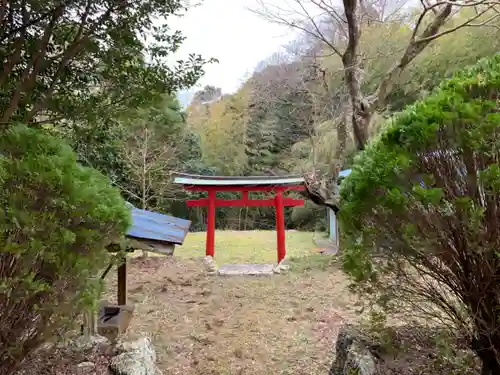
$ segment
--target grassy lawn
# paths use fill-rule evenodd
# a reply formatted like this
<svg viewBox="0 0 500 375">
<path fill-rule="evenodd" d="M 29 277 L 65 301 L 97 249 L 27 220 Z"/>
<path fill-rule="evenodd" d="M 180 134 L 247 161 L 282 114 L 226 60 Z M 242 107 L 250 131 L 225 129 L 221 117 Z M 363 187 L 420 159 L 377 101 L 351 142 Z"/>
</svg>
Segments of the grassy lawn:
<svg viewBox="0 0 500 375">
<path fill-rule="evenodd" d="M 276 231 L 216 231 L 215 236 L 215 258 L 218 264 L 237 263 L 273 263 L 277 261 L 276 238 Z M 298 257 L 306 255 L 310 255 L 314 247 L 313 238 L 313 233 L 308 232 L 286 231 L 286 240 L 287 256 L 292 257 Z M 175 257 L 186 258 L 201 257 L 205 256 L 205 246 L 206 232 L 197 232 L 195 233 L 189 233 L 184 244 L 176 247 L 175 253 Z"/>
<path fill-rule="evenodd" d="M 189 234 L 185 245 L 177 248 L 174 257 L 130 258 L 128 283 L 129 301 L 136 307 L 128 335 L 132 337 L 147 334 L 152 335 L 158 354 L 158 365 L 166 375 L 326 375 L 333 358 L 333 347 L 339 327 L 346 321 L 356 318 L 354 306 L 355 300 L 347 291 L 347 280 L 329 255 L 308 255 L 314 247 L 311 233 L 289 232 L 287 236 L 288 254 L 302 257 L 294 261 L 290 272 L 266 277 L 230 277 L 208 276 L 202 260 L 205 240 L 204 233 Z M 218 231 L 217 235 L 216 259 L 218 263 L 275 262 L 275 233 L 271 231 L 246 232 Z M 116 291 L 116 276 L 110 275 L 108 286 L 109 299 L 113 299 Z"/>
</svg>

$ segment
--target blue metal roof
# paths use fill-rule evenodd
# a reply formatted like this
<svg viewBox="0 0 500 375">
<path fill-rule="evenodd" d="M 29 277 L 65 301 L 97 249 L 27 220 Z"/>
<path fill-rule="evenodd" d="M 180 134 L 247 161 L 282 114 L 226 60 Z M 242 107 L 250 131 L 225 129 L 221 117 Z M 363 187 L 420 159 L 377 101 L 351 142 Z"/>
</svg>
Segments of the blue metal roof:
<svg viewBox="0 0 500 375">
<path fill-rule="evenodd" d="M 301 176 L 237 176 L 239 177 L 231 176 L 208 176 L 196 175 L 181 173 L 174 173 L 174 183 L 183 185 L 196 186 L 258 186 L 260 185 L 264 186 L 271 185 L 279 186 L 284 185 L 300 185 L 304 183 L 304 178 Z"/>
<path fill-rule="evenodd" d="M 182 245 L 191 225 L 191 221 L 167 215 L 140 209 L 132 207 L 132 225 L 126 235 L 130 237 L 165 242 Z"/>
<path fill-rule="evenodd" d="M 350 169 L 346 169 L 348 170 L 343 170 L 339 172 L 339 177 L 343 178 L 348 176 L 353 171 Z"/>
</svg>

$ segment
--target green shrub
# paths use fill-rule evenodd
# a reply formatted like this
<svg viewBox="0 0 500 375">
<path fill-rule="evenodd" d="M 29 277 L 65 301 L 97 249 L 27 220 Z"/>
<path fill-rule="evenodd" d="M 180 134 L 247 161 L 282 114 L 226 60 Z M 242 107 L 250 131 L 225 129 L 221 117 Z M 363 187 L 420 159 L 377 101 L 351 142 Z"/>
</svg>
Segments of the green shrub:
<svg viewBox="0 0 500 375">
<path fill-rule="evenodd" d="M 324 231 L 326 230 L 325 221 L 326 214 L 324 208 L 317 205 L 306 199 L 304 206 L 295 206 L 291 211 L 291 221 L 294 227 L 303 230 L 311 230 Z"/>
<path fill-rule="evenodd" d="M 318 254 L 314 254 L 296 257 L 293 256 L 289 258 L 289 262 L 291 267 L 291 271 L 295 273 L 301 273 L 310 272 L 323 271 L 337 267 L 338 270 L 338 263 L 336 255 L 322 254 L 316 253 Z"/>
<path fill-rule="evenodd" d="M 358 290 L 367 292 L 387 309 L 406 313 L 407 317 L 422 313 L 448 323 L 469 335 L 472 348 L 482 360 L 485 373 L 500 373 L 500 338 L 500 165 L 500 55 L 495 55 L 456 75 L 442 84 L 427 98 L 414 104 L 393 118 L 382 133 L 355 161 L 351 175 L 344 182 L 341 189 L 342 207 L 340 216 L 343 232 L 343 267 L 352 277 Z"/>
<path fill-rule="evenodd" d="M 106 265 L 107 254 L 105 247 L 109 242 L 120 238 L 130 223 L 130 213 L 117 190 L 111 186 L 108 180 L 97 171 L 79 165 L 72 150 L 60 140 L 41 131 L 19 126 L 5 132 L 0 138 L 0 273 L 0 374 L 12 374 L 27 355 L 65 327 L 85 307 L 92 303 L 98 286 L 96 282 L 97 271 Z"/>
</svg>

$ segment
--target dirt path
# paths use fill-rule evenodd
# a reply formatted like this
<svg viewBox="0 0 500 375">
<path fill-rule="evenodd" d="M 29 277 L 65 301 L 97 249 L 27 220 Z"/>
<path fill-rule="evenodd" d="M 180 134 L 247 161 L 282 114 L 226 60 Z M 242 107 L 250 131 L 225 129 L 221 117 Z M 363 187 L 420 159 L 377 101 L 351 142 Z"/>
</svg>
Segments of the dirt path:
<svg viewBox="0 0 500 375">
<path fill-rule="evenodd" d="M 157 347 L 159 365 L 165 374 L 200 375 L 325 375 L 332 360 L 332 351 L 337 331 L 343 321 L 353 316 L 353 299 L 347 292 L 346 281 L 338 270 L 317 271 L 300 274 L 277 275 L 270 277 L 220 277 L 206 276 L 201 261 L 154 257 L 146 260 L 132 259 L 129 268 L 129 302 L 135 304 L 136 311 L 129 331 L 132 336 L 146 332 L 152 334 Z M 108 291 L 113 296 L 116 286 L 113 282 Z"/>
</svg>

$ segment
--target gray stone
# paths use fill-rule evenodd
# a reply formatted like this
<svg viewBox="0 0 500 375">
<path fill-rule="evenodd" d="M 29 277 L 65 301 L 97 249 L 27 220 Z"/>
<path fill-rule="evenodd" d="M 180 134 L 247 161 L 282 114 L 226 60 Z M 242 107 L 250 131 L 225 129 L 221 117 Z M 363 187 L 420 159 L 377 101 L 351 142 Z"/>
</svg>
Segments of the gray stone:
<svg viewBox="0 0 500 375">
<path fill-rule="evenodd" d="M 108 339 L 102 336 L 98 335 L 87 336 L 85 335 L 81 335 L 72 340 L 70 344 L 70 348 L 75 351 L 84 351 L 96 347 L 108 346 L 110 343 Z"/>
<path fill-rule="evenodd" d="M 328 374 L 331 375 L 374 375 L 377 373 L 376 366 L 376 358 L 370 350 L 369 339 L 353 326 L 346 325 L 340 328 L 336 343 L 336 356 Z"/>
<path fill-rule="evenodd" d="M 95 363 L 91 362 L 82 362 L 77 365 L 77 375 L 94 375 L 95 373 L 95 367 L 96 367 Z"/>
<path fill-rule="evenodd" d="M 290 269 L 290 265 L 286 263 L 285 259 L 282 260 L 282 261 L 273 268 L 273 272 L 277 274 L 279 274 Z"/>
<path fill-rule="evenodd" d="M 254 276 L 269 275 L 273 275 L 275 266 L 272 264 L 227 264 L 221 266 L 219 270 L 219 275 L 226 276 L 251 275 Z"/>
<path fill-rule="evenodd" d="M 212 256 L 205 256 L 204 259 L 204 264 L 208 275 L 217 275 L 218 273 L 218 269 L 217 265 L 214 260 Z"/>
<path fill-rule="evenodd" d="M 93 368 L 95 367 L 95 363 L 91 362 L 82 362 L 77 365 L 78 368 L 84 369 Z"/>
<path fill-rule="evenodd" d="M 162 375 L 156 364 L 156 353 L 150 338 L 145 337 L 133 342 L 124 342 L 117 345 L 117 349 L 122 353 L 112 358 L 109 368 L 114 375 Z"/>
</svg>

